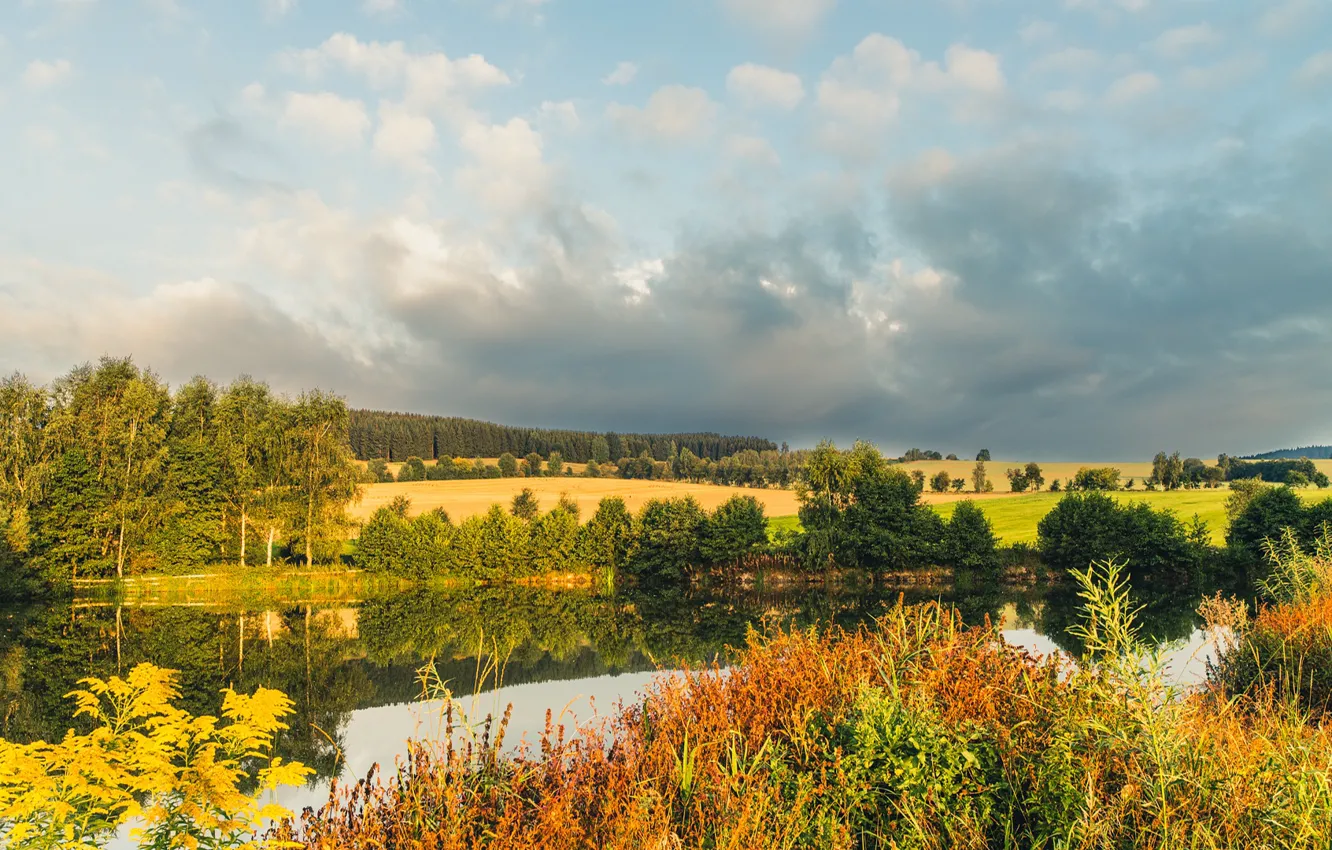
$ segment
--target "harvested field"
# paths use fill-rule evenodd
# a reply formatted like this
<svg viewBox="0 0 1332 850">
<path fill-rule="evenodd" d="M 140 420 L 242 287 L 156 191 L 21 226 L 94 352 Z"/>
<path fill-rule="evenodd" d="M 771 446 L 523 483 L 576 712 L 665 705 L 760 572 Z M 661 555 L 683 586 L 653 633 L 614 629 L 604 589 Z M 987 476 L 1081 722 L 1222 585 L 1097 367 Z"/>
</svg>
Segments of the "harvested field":
<svg viewBox="0 0 1332 850">
<path fill-rule="evenodd" d="M 799 506 L 794 490 L 736 488 L 702 484 L 598 478 L 515 478 L 505 479 L 416 482 L 364 485 L 362 502 L 350 509 L 349 514 L 356 520 L 365 520 L 377 509 L 401 495 L 412 500 L 412 514 L 443 507 L 455 522 L 485 512 L 494 504 L 508 505 L 516 494 L 526 486 L 534 491 L 543 510 L 554 506 L 561 493 L 567 493 L 580 507 L 584 519 L 590 517 L 603 497 L 618 496 L 624 498 L 629 509 L 635 511 L 650 499 L 692 495 L 705 509 L 712 510 L 735 494 L 752 495 L 760 501 L 770 517 L 796 514 Z"/>
</svg>

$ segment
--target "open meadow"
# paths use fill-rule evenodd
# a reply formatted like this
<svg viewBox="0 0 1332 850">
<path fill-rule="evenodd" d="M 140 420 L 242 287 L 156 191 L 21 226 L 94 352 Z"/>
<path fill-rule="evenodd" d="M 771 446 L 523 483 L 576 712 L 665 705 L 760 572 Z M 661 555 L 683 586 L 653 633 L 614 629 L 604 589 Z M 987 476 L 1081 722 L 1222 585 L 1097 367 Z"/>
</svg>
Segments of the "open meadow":
<svg viewBox="0 0 1332 850">
<path fill-rule="evenodd" d="M 569 477 L 565 478 L 523 478 L 411 482 L 364 485 L 362 501 L 349 509 L 352 519 L 364 521 L 376 510 L 401 495 L 410 498 L 412 515 L 443 507 L 455 522 L 486 512 L 494 504 L 509 505 L 515 495 L 525 488 L 533 490 L 543 510 L 553 507 L 561 494 L 567 493 L 579 506 L 583 519 L 589 518 L 603 497 L 621 496 L 630 511 L 636 511 L 649 499 L 693 496 L 705 509 L 712 510 L 737 494 L 752 495 L 762 503 L 769 517 L 794 515 L 799 507 L 794 490 L 744 488 L 680 482 Z"/>
</svg>

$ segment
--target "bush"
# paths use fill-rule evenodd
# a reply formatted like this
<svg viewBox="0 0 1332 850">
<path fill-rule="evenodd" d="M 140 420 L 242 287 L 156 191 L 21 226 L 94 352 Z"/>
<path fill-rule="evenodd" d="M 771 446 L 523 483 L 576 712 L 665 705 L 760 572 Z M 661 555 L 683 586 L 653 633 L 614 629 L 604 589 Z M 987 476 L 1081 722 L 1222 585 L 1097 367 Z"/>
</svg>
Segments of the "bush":
<svg viewBox="0 0 1332 850">
<path fill-rule="evenodd" d="M 607 497 L 602 499 L 595 514 L 580 531 L 578 545 L 579 560 L 590 568 L 600 571 L 612 577 L 624 569 L 633 554 L 636 538 L 633 516 L 629 512 L 623 499 L 619 497 Z"/>
<path fill-rule="evenodd" d="M 397 477 L 398 482 L 417 482 L 427 480 L 426 469 L 424 463 L 420 457 L 409 457 L 399 470 Z"/>
<path fill-rule="evenodd" d="M 944 530 L 941 552 L 941 559 L 943 563 L 956 568 L 991 573 L 997 572 L 1000 563 L 996 539 L 990 522 L 981 509 L 972 500 L 965 500 L 957 505 Z"/>
<path fill-rule="evenodd" d="M 517 477 L 518 473 L 517 459 L 510 452 L 504 452 L 499 457 L 497 461 L 497 466 L 502 476 L 506 478 Z"/>
<path fill-rule="evenodd" d="M 1094 468 L 1084 468 L 1080 469 L 1066 487 L 1070 491 L 1114 491 L 1119 489 L 1120 470 L 1112 467 Z"/>
<path fill-rule="evenodd" d="M 701 561 L 700 545 L 707 519 L 706 514 L 692 497 L 687 496 L 682 498 L 649 500 L 640 511 L 635 524 L 636 542 L 633 556 L 627 565 L 628 571 L 643 578 L 680 579 L 687 577 L 692 567 Z"/>
<path fill-rule="evenodd" d="M 524 487 L 512 500 L 510 511 L 513 516 L 525 520 L 534 520 L 539 514 L 539 504 L 533 490 Z"/>
<path fill-rule="evenodd" d="M 374 483 L 390 483 L 395 480 L 392 474 L 388 469 L 386 460 L 382 458 L 374 458 L 367 462 L 367 473 Z"/>
<path fill-rule="evenodd" d="M 567 573 L 573 571 L 576 566 L 575 558 L 579 534 L 578 514 L 561 505 L 535 520 L 532 524 L 530 534 L 532 565 L 537 574 L 544 575 Z"/>
<path fill-rule="evenodd" d="M 706 525 L 700 544 L 700 553 L 703 560 L 712 564 L 735 564 L 767 542 L 767 520 L 762 506 L 754 496 L 735 495 L 716 509 Z"/>
<path fill-rule="evenodd" d="M 1140 579 L 1192 578 L 1199 567 L 1203 553 L 1200 541 L 1207 529 L 1190 531 L 1170 510 L 1153 510 L 1147 503 L 1122 505 L 1102 492 L 1066 494 L 1038 524 L 1038 547 L 1045 563 L 1052 569 L 1064 571 L 1085 570 L 1092 562 L 1126 558 L 1130 573 Z"/>
<path fill-rule="evenodd" d="M 388 505 L 377 509 L 363 528 L 355 546 L 351 561 L 356 568 L 370 572 L 406 575 L 414 544 L 412 522 L 406 517 L 410 506 L 410 500 L 403 496 L 398 496 Z"/>
<path fill-rule="evenodd" d="M 1232 520 L 1226 536 L 1227 545 L 1241 551 L 1252 561 L 1256 562 L 1263 557 L 1264 540 L 1281 538 L 1285 529 L 1293 529 L 1303 540 L 1305 533 L 1305 509 L 1298 495 L 1288 487 L 1263 487 L 1259 490 L 1237 489 L 1227 500 L 1228 511 L 1233 507 L 1232 500 L 1243 501 L 1243 506 Z"/>
<path fill-rule="evenodd" d="M 530 554 L 530 523 L 507 513 L 498 505 L 494 505 L 486 515 L 470 517 L 459 526 L 453 538 L 453 559 L 459 573 L 467 577 L 484 580 L 504 581 L 529 576 L 533 572 Z"/>
</svg>

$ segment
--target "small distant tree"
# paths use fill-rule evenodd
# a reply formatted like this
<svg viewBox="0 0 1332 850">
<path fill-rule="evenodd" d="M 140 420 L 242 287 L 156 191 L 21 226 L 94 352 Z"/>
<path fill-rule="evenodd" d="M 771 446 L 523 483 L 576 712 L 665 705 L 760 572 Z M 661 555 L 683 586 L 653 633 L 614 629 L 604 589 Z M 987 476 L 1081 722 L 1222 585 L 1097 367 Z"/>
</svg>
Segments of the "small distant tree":
<svg viewBox="0 0 1332 850">
<path fill-rule="evenodd" d="M 526 455 L 524 459 L 528 476 L 533 477 L 541 475 L 543 463 L 541 455 L 535 452 Z"/>
<path fill-rule="evenodd" d="M 386 483 L 391 482 L 395 479 L 387 467 L 387 462 L 382 458 L 373 458 L 368 462 L 367 469 L 369 475 L 373 477 L 376 483 Z"/>
<path fill-rule="evenodd" d="M 956 478 L 951 480 L 951 488 L 956 493 L 961 493 L 964 489 L 966 485 L 966 480 L 963 478 Z"/>
<path fill-rule="evenodd" d="M 1319 489 L 1327 489 L 1332 482 L 1327 474 L 1319 470 L 1311 479 L 1313 484 Z"/>
<path fill-rule="evenodd" d="M 400 469 L 398 473 L 397 480 L 401 482 L 412 482 L 425 481 L 427 477 L 424 463 L 422 459 L 418 457 L 409 457 Z"/>
<path fill-rule="evenodd" d="M 539 503 L 533 491 L 529 488 L 523 488 L 512 500 L 510 512 L 514 517 L 525 520 L 534 520 L 539 514 Z"/>
<path fill-rule="evenodd" d="M 987 462 L 992 461 L 990 449 L 982 449 L 976 456 L 976 461 Z"/>
<path fill-rule="evenodd" d="M 1069 485 L 1068 489 L 1084 492 L 1115 491 L 1119 489 L 1120 470 L 1112 467 L 1094 468 L 1083 467 L 1078 471 Z"/>
<path fill-rule="evenodd" d="M 428 472 L 428 477 L 432 480 L 452 480 L 459 477 L 459 472 L 453 458 L 447 455 L 440 456 L 435 464 Z"/>
<path fill-rule="evenodd" d="M 1135 478 L 1129 478 L 1125 484 L 1124 487 L 1125 490 L 1130 490 L 1134 489 L 1135 485 Z"/>
<path fill-rule="evenodd" d="M 562 455 L 559 451 L 551 451 L 547 463 L 547 475 L 554 477 L 559 476 L 564 474 L 564 467 Z"/>
<path fill-rule="evenodd" d="M 1054 479 L 1051 484 L 1050 488 L 1050 492 L 1055 493 L 1061 492 L 1062 487 L 1059 479 Z"/>
<path fill-rule="evenodd" d="M 979 493 L 984 492 L 987 480 L 987 472 L 984 460 L 978 459 L 976 464 L 973 470 L 971 478 L 974 492 Z M 988 451 L 984 452 L 988 456 Z"/>
<path fill-rule="evenodd" d="M 911 478 L 916 487 L 917 491 L 919 492 L 924 490 L 926 479 L 925 473 L 920 470 L 914 470 L 911 474 Z"/>
<path fill-rule="evenodd" d="M 590 459 L 585 467 L 584 476 L 590 478 L 599 478 L 602 473 L 600 465 L 595 459 Z"/>
<path fill-rule="evenodd" d="M 1306 474 L 1297 470 L 1295 470 L 1288 473 L 1286 479 L 1286 484 L 1293 488 L 1300 488 L 1309 486 L 1310 480 Z"/>
<path fill-rule="evenodd" d="M 941 470 L 930 479 L 930 485 L 933 492 L 940 493 L 944 493 L 949 489 L 950 483 L 950 478 L 949 473 L 945 470 Z"/>
<path fill-rule="evenodd" d="M 1010 490 L 1015 493 L 1024 493 L 1028 488 L 1030 483 L 1024 469 L 1018 468 L 1011 468 L 1006 470 L 1005 474 L 1010 483 Z"/>
<path fill-rule="evenodd" d="M 592 439 L 591 446 L 591 460 L 599 464 L 606 464 L 610 459 L 609 444 L 604 436 L 598 435 Z"/>
<path fill-rule="evenodd" d="M 501 474 L 505 478 L 517 477 L 518 473 L 518 466 L 516 458 L 510 452 L 505 452 L 499 456 L 497 463 Z"/>
<path fill-rule="evenodd" d="M 561 510 L 570 514 L 576 519 L 580 518 L 581 510 L 577 502 L 566 492 L 562 492 L 559 496 L 555 510 Z"/>
<path fill-rule="evenodd" d="M 954 453 L 949 453 L 945 459 L 949 461 L 955 461 L 959 460 L 958 456 Z"/>
<path fill-rule="evenodd" d="M 1036 462 L 1028 462 L 1025 466 L 1024 471 L 1028 482 L 1032 489 L 1039 492 L 1043 487 L 1045 483 L 1041 467 Z"/>
</svg>

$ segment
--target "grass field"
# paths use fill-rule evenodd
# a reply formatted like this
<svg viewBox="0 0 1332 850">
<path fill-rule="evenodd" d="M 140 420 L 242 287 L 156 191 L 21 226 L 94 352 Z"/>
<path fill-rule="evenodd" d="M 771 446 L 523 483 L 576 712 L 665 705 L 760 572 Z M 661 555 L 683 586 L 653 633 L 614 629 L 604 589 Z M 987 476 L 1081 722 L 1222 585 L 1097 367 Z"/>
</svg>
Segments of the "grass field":
<svg viewBox="0 0 1332 850">
<path fill-rule="evenodd" d="M 621 496 L 631 511 L 637 511 L 648 499 L 693 496 L 705 509 L 712 510 L 735 494 L 752 495 L 762 503 L 768 516 L 794 515 L 799 508 L 795 492 L 790 490 L 734 488 L 703 484 L 615 479 L 563 478 L 502 479 L 419 482 L 366 485 L 363 489 L 363 500 L 348 511 L 354 520 L 366 520 L 378 508 L 387 504 L 400 495 L 412 499 L 412 514 L 443 507 L 455 522 L 487 511 L 491 505 L 498 503 L 507 507 L 515 495 L 525 487 L 533 489 L 543 510 L 553 507 L 561 494 L 566 493 L 578 503 L 584 520 L 590 517 L 604 496 Z"/>
<path fill-rule="evenodd" d="M 1084 462 L 1065 462 L 1039 463 L 1047 487 L 1056 479 L 1065 485 L 1082 468 L 1114 467 L 1120 470 L 1122 479 L 1134 478 L 1139 488 L 1152 473 L 1151 461 L 1135 462 L 1088 461 Z M 927 481 L 941 470 L 947 471 L 950 477 L 965 479 L 967 489 L 971 489 L 971 474 L 975 464 L 974 460 L 952 461 L 922 461 L 905 464 L 901 468 L 911 471 L 919 470 L 926 475 Z M 1025 466 L 1026 461 L 1005 460 L 1001 459 L 986 463 L 988 477 L 994 483 L 995 493 L 1011 493 L 1005 471 L 1010 468 L 1019 468 Z M 1315 460 L 1314 465 L 1332 477 L 1332 460 Z"/>
</svg>

